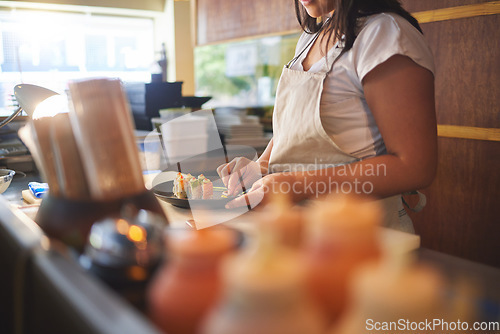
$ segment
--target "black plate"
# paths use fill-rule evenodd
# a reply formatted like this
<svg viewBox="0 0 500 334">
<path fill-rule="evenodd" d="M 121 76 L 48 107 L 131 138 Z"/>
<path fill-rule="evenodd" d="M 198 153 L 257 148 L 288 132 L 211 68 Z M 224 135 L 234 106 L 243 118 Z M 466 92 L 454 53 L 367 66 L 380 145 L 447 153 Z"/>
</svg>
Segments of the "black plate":
<svg viewBox="0 0 500 334">
<path fill-rule="evenodd" d="M 153 193 L 159 198 L 177 207 L 184 208 L 189 208 L 194 207 L 202 209 L 224 209 L 226 204 L 234 198 L 225 198 L 221 197 L 224 190 L 214 189 L 213 192 L 213 199 L 199 199 L 195 200 L 181 199 L 176 197 L 172 192 L 173 188 L 173 181 L 167 181 L 154 186 L 152 189 Z M 221 187 L 224 185 L 220 179 L 213 182 L 213 187 Z"/>
</svg>

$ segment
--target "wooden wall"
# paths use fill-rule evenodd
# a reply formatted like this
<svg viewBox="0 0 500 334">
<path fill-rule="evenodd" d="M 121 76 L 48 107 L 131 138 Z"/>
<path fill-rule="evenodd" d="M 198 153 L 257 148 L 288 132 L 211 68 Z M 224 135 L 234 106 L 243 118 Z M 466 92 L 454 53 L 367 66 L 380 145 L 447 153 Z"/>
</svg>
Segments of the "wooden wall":
<svg viewBox="0 0 500 334">
<path fill-rule="evenodd" d="M 500 1 L 460 0 L 402 0 L 403 5 L 418 18 L 435 56 L 436 68 L 436 103 L 439 128 L 439 167 L 435 182 L 423 192 L 428 196 L 428 206 L 420 213 L 412 215 L 417 232 L 422 236 L 422 246 L 457 256 L 500 267 L 500 253 L 498 244 L 500 239 L 500 53 L 499 45 L 500 37 Z M 283 32 L 297 28 L 291 0 L 256 0 L 252 1 L 198 0 L 198 43 L 203 44 L 255 35 Z"/>
<path fill-rule="evenodd" d="M 429 188 L 422 191 L 428 196 L 428 206 L 420 213 L 412 215 L 417 232 L 422 236 L 422 246 L 451 254 L 500 267 L 500 174 L 500 29 L 499 2 L 471 0 L 403 0 L 405 7 L 417 16 L 434 53 L 436 65 L 436 104 L 439 129 L 439 165 L 436 180 Z"/>
<path fill-rule="evenodd" d="M 300 27 L 297 22 L 292 0 L 254 0 L 250 1 L 242 0 L 196 0 L 197 20 L 197 29 L 196 44 L 201 45 L 242 38 L 253 36 L 287 32 L 292 30 L 297 32 Z"/>
</svg>

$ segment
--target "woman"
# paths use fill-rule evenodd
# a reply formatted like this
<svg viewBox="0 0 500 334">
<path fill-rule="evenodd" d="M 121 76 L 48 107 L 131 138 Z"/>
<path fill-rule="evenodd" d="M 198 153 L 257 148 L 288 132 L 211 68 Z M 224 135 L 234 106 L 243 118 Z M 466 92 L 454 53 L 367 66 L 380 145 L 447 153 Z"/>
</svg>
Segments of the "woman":
<svg viewBox="0 0 500 334">
<path fill-rule="evenodd" d="M 428 186 L 434 178 L 437 158 L 437 141 L 434 96 L 434 68 L 432 54 L 426 43 L 416 20 L 402 8 L 397 0 L 300 0 L 295 0 L 297 17 L 304 31 L 297 45 L 295 58 L 284 68 L 278 87 L 273 118 L 273 139 L 256 163 L 242 158 L 236 159 L 218 169 L 232 195 L 251 187 L 247 194 L 229 202 L 228 207 L 255 204 L 274 191 L 290 192 L 296 201 L 314 197 L 324 193 L 347 192 L 370 195 L 381 199 L 386 211 L 386 226 L 412 233 L 413 227 L 402 205 L 401 194 Z"/>
</svg>

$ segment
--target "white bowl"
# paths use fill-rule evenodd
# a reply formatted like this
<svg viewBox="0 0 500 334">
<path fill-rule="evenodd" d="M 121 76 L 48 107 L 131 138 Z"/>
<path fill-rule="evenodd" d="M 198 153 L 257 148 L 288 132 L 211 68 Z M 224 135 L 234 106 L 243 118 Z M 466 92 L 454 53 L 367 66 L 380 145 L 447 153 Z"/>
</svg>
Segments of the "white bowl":
<svg viewBox="0 0 500 334">
<path fill-rule="evenodd" d="M 7 169 L 0 169 L 0 194 L 7 190 L 12 180 L 15 173 L 15 171 Z"/>
</svg>

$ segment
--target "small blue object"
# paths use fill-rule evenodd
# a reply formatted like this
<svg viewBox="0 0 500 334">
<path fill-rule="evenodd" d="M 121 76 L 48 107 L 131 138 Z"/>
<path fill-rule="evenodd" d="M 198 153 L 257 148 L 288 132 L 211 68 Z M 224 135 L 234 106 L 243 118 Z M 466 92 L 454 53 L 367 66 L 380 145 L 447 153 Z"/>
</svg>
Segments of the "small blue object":
<svg viewBox="0 0 500 334">
<path fill-rule="evenodd" d="M 48 192 L 49 188 L 47 183 L 31 182 L 30 183 L 29 181 L 28 186 L 33 195 L 37 198 L 41 198 Z"/>
<path fill-rule="evenodd" d="M 153 174 L 160 173 L 163 171 L 159 170 L 143 170 L 143 175 L 148 175 Z"/>
</svg>

